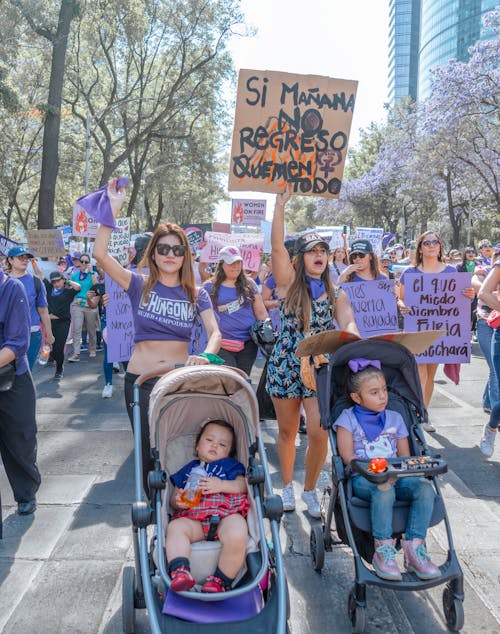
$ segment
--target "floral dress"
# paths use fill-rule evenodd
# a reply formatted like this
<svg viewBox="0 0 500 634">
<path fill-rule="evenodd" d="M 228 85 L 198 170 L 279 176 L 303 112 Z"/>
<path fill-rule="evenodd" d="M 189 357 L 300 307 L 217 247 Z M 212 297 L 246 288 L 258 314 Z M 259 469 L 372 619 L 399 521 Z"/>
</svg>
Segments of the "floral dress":
<svg viewBox="0 0 500 634">
<path fill-rule="evenodd" d="M 316 392 L 306 387 L 302 381 L 300 371 L 300 359 L 294 355 L 299 343 L 305 336 L 296 315 L 285 313 L 284 305 L 285 299 L 280 299 L 281 329 L 276 343 L 268 362 L 266 382 L 266 390 L 270 396 L 283 399 L 300 398 L 308 398 L 316 396 Z M 334 309 L 328 298 L 320 300 L 313 300 L 310 325 L 308 335 L 314 334 L 335 328 L 334 319 Z"/>
</svg>

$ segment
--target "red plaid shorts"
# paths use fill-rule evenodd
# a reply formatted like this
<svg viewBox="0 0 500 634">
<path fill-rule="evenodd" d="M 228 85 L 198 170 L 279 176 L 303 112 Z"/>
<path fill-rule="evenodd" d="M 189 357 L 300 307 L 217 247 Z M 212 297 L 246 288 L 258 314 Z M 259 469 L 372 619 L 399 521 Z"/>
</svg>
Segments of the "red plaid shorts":
<svg viewBox="0 0 500 634">
<path fill-rule="evenodd" d="M 250 505 L 246 494 L 239 494 L 217 493 L 203 496 L 201 503 L 192 509 L 180 509 L 175 511 L 172 517 L 174 519 L 185 517 L 189 519 L 201 522 L 204 535 L 206 540 L 210 526 L 210 520 L 213 515 L 217 515 L 220 519 L 230 515 L 239 513 L 246 519 Z M 218 539 L 217 534 L 214 539 Z"/>
</svg>

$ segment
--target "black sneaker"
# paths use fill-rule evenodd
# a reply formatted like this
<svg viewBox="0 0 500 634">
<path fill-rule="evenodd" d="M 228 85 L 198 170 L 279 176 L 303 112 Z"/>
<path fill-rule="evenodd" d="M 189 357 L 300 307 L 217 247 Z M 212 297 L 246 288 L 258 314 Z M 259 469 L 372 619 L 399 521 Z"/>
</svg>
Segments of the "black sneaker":
<svg viewBox="0 0 500 634">
<path fill-rule="evenodd" d="M 54 376 L 54 380 L 57 381 L 63 378 L 63 373 L 61 372 L 56 372 Z"/>
<path fill-rule="evenodd" d="M 300 434 L 307 434 L 306 420 L 304 416 L 300 414 L 299 430 L 298 430 Z"/>
</svg>

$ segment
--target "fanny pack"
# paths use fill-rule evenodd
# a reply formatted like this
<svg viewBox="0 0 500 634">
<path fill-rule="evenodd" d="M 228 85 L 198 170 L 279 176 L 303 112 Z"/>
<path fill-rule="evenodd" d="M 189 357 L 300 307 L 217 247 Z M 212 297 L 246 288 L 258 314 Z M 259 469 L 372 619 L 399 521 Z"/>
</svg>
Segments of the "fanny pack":
<svg viewBox="0 0 500 634">
<path fill-rule="evenodd" d="M 14 364 L 10 363 L 0 368 L 0 392 L 4 392 L 9 390 L 12 388 L 15 378 L 16 372 L 16 368 Z"/>
<path fill-rule="evenodd" d="M 489 315 L 487 319 L 487 323 L 491 328 L 496 329 L 500 327 L 500 311 L 494 310 L 492 310 Z"/>
<path fill-rule="evenodd" d="M 236 340 L 226 339 L 222 338 L 221 341 L 221 348 L 222 348 L 230 352 L 239 352 L 243 350 L 245 346 L 245 342 Z"/>
</svg>

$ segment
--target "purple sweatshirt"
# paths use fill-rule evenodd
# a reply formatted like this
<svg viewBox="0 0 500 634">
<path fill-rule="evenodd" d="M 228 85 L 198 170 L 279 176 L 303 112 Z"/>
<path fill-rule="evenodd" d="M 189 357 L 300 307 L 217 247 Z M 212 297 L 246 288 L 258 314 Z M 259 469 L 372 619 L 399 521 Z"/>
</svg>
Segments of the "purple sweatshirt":
<svg viewBox="0 0 500 634">
<path fill-rule="evenodd" d="M 28 371 L 28 363 L 26 355 L 30 339 L 30 314 L 26 292 L 22 283 L 14 278 L 5 276 L 0 267 L 0 349 L 9 348 L 16 356 L 16 374 L 21 375 Z"/>
</svg>

